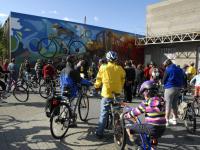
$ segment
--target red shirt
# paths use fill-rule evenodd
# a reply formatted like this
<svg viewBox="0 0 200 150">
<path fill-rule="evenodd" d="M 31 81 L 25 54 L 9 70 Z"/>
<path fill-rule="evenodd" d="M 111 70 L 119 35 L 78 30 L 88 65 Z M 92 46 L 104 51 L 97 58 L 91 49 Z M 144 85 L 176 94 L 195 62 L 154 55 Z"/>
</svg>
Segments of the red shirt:
<svg viewBox="0 0 200 150">
<path fill-rule="evenodd" d="M 3 65 L 3 69 L 4 71 L 8 71 L 8 63 L 4 64 Z"/>
<path fill-rule="evenodd" d="M 44 66 L 42 71 L 43 75 L 43 78 L 46 79 L 46 77 L 49 77 L 53 79 L 56 75 L 56 71 L 53 65 L 49 64 L 48 64 Z"/>
</svg>

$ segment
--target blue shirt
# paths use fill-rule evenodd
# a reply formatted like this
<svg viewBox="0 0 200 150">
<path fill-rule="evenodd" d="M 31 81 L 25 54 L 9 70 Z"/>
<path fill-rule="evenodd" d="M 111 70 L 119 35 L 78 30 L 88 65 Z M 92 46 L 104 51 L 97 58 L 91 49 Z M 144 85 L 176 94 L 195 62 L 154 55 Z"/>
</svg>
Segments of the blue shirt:
<svg viewBox="0 0 200 150">
<path fill-rule="evenodd" d="M 165 76 L 166 76 L 164 80 L 164 88 L 166 89 L 174 87 L 182 87 L 184 82 L 184 75 L 182 69 L 178 67 L 174 64 L 172 64 L 168 66 L 165 71 Z"/>
</svg>

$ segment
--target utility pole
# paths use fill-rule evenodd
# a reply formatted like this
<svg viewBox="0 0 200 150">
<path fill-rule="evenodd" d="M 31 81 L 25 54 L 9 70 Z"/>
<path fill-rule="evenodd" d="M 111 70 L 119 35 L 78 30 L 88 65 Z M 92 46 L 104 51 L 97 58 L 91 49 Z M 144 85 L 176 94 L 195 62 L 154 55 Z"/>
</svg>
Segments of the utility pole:
<svg viewBox="0 0 200 150">
<path fill-rule="evenodd" d="M 86 24 L 87 19 L 85 15 L 84 20 L 84 24 Z"/>
</svg>

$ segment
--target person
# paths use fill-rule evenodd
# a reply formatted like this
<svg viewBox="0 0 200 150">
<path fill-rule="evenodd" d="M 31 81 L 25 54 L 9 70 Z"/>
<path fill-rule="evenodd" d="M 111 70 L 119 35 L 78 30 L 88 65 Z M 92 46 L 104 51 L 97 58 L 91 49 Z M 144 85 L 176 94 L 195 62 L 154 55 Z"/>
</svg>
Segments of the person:
<svg viewBox="0 0 200 150">
<path fill-rule="evenodd" d="M 85 78 L 85 60 L 81 60 L 77 63 L 76 68 L 76 70 L 78 70 L 82 78 Z"/>
<path fill-rule="evenodd" d="M 152 65 L 149 71 L 150 80 L 153 80 L 158 83 L 160 79 L 160 73 L 161 75 L 160 71 L 156 65 L 157 64 L 152 64 Z"/>
<path fill-rule="evenodd" d="M 144 74 L 145 80 L 150 80 L 149 70 L 151 69 L 151 65 L 149 64 L 148 63 L 144 69 Z"/>
<path fill-rule="evenodd" d="M 135 78 L 135 69 L 131 66 L 131 62 L 130 61 L 126 61 L 125 64 L 124 71 L 125 69 L 126 75 L 124 87 L 124 91 L 125 101 L 130 103 L 131 101 L 132 103 L 132 95 L 133 91 L 132 88 L 134 84 Z"/>
<path fill-rule="evenodd" d="M 100 115 L 98 127 L 96 131 L 96 135 L 98 138 L 102 138 L 104 133 L 104 129 L 106 121 L 107 115 L 110 109 L 110 107 L 109 103 L 112 102 L 113 98 L 113 92 L 117 94 L 120 94 L 122 91 L 124 85 L 125 79 L 125 73 L 124 69 L 120 66 L 116 64 L 117 58 L 117 53 L 113 51 L 110 51 L 106 53 L 106 58 L 108 62 L 107 65 L 103 66 L 102 65 L 99 69 L 99 71 L 97 74 L 96 81 L 94 85 L 95 89 L 99 89 L 102 85 L 101 95 L 102 97 L 100 109 Z"/>
<path fill-rule="evenodd" d="M 52 60 L 49 59 L 47 64 L 44 66 L 42 71 L 44 80 L 46 81 L 44 82 L 49 82 L 49 78 L 51 80 L 54 80 L 56 77 L 56 70 L 54 66 L 51 64 L 53 64 Z"/>
<path fill-rule="evenodd" d="M 190 62 L 190 65 L 187 69 L 186 73 L 188 77 L 189 82 L 196 74 L 196 70 L 194 66 L 194 62 Z"/>
<path fill-rule="evenodd" d="M 80 72 L 76 69 L 74 64 L 75 56 L 73 55 L 69 55 L 66 60 L 66 64 L 65 68 L 63 68 L 60 74 L 60 80 L 61 94 L 63 94 L 64 88 L 69 87 L 67 86 L 72 86 L 74 84 L 80 83 L 81 79 Z M 72 93 L 72 96 L 76 95 L 74 94 L 76 93 Z"/>
<path fill-rule="evenodd" d="M 196 98 L 200 96 L 200 67 L 198 70 L 198 74 L 193 77 L 190 82 L 190 85 L 195 85 L 195 90 L 194 97 Z"/>
<path fill-rule="evenodd" d="M 75 56 L 73 55 L 69 55 L 67 58 L 66 63 L 66 67 L 64 68 L 63 69 L 60 74 L 60 81 L 61 93 L 62 97 L 64 93 L 67 89 L 68 90 L 70 91 L 68 97 L 72 98 L 75 97 L 76 97 L 77 91 L 78 89 L 77 84 L 80 83 L 81 83 L 82 78 L 81 80 L 80 72 L 76 69 L 74 64 Z M 76 118 L 74 117 L 70 122 L 70 127 L 77 127 Z M 72 108 L 74 104 L 74 101 L 70 102 L 72 103 Z M 75 114 L 77 113 L 73 114 L 73 115 L 77 115 Z"/>
<path fill-rule="evenodd" d="M 166 68 L 165 73 L 164 71 L 163 82 L 165 91 L 164 92 L 164 98 L 166 102 L 166 126 L 169 126 L 169 124 L 177 125 L 177 104 L 180 93 L 180 88 L 183 86 L 184 82 L 183 84 L 184 77 L 182 69 L 176 66 L 171 60 L 172 59 L 166 59 L 163 64 Z M 172 109 L 172 114 L 173 118 L 171 119 L 169 119 L 171 111 Z"/>
<path fill-rule="evenodd" d="M 139 87 L 140 87 L 144 80 L 144 72 L 142 66 L 142 64 L 138 64 L 137 68 L 135 70 L 135 79 L 133 89 L 133 95 L 134 97 L 138 96 L 139 98 L 139 93 L 138 90 L 139 92 Z"/>
<path fill-rule="evenodd" d="M 29 63 L 28 59 L 26 59 L 23 61 L 25 62 L 20 65 L 19 74 L 19 78 L 24 79 L 24 77 L 27 82 L 29 79 L 29 75 L 31 71 L 30 67 L 30 63 Z"/>
<path fill-rule="evenodd" d="M 56 68 L 57 68 L 57 72 L 60 73 L 62 70 L 63 69 L 66 67 L 66 58 L 62 58 L 62 60 L 58 65 Z"/>
<path fill-rule="evenodd" d="M 102 65 L 105 66 L 106 66 L 107 62 L 106 58 L 101 58 L 103 59 L 99 59 L 98 66 L 98 70 Z"/>
<path fill-rule="evenodd" d="M 7 59 L 5 59 L 3 65 L 3 71 L 5 72 L 9 72 L 8 71 L 9 60 Z M 4 82 L 7 83 L 8 75 L 9 74 L 5 73 L 4 76 Z"/>
<path fill-rule="evenodd" d="M 0 85 L 1 89 L 3 92 L 2 94 L 1 92 L 2 96 L 1 94 L 2 98 L 6 98 L 10 96 L 10 94 L 6 92 L 6 86 L 5 81 L 4 83 L 1 79 L 0 81 Z M 9 73 L 9 71 L 4 71 L 2 67 L 0 65 L 0 73 L 2 74 Z M 0 99 L 1 101 L 1 97 Z"/>
<path fill-rule="evenodd" d="M 18 73 L 17 67 L 15 63 L 15 58 L 12 58 L 11 61 L 8 66 L 9 76 L 8 75 L 9 80 L 8 85 L 6 90 L 9 91 L 10 91 L 11 86 L 14 82 L 14 86 L 16 86 L 16 84 L 18 76 L 17 77 Z"/>
<path fill-rule="evenodd" d="M 43 66 L 41 60 L 39 59 L 38 58 L 34 68 L 36 73 L 36 77 L 39 83 L 40 83 L 42 76 L 42 70 Z"/>
<path fill-rule="evenodd" d="M 128 106 L 124 108 L 125 115 L 123 116 L 129 121 L 131 120 L 128 120 L 135 116 L 138 116 L 142 114 L 145 114 L 145 125 L 149 130 L 152 137 L 157 140 L 159 138 L 164 134 L 166 128 L 165 123 L 166 125 L 165 110 L 165 102 L 158 94 L 158 89 L 155 82 L 151 80 L 147 80 L 149 81 L 145 81 L 141 86 L 139 92 L 141 94 L 143 94 L 144 98 L 144 100 L 135 108 L 130 107 Z M 129 136 L 131 142 L 132 141 L 134 140 L 134 135 L 131 135 L 130 130 L 126 130 Z"/>
</svg>

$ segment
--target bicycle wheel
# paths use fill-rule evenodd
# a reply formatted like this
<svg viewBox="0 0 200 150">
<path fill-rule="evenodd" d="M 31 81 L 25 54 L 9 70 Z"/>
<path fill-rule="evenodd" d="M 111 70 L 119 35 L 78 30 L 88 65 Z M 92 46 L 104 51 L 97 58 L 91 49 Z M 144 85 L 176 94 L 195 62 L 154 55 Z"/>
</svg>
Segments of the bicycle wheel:
<svg viewBox="0 0 200 150">
<path fill-rule="evenodd" d="M 196 130 L 196 117 L 194 109 L 191 103 L 187 105 L 189 106 L 188 107 L 186 111 L 186 115 L 184 121 L 185 126 L 188 132 L 190 133 L 194 133 Z"/>
<path fill-rule="evenodd" d="M 109 111 L 108 114 L 107 119 L 106 117 L 105 129 L 112 129 L 113 125 L 113 117 L 111 111 Z"/>
<path fill-rule="evenodd" d="M 55 56 L 57 51 L 57 46 L 56 42 L 52 39 L 45 38 L 38 42 L 38 46 L 37 44 L 38 50 L 40 55 L 46 58 L 51 58 Z"/>
<path fill-rule="evenodd" d="M 193 99 L 193 104 L 195 115 L 198 116 L 200 115 L 200 105 L 198 101 L 198 98 L 197 100 L 195 99 L 194 101 Z"/>
<path fill-rule="evenodd" d="M 89 100 L 87 95 L 85 94 L 83 94 L 80 98 L 79 102 L 78 107 L 79 116 L 82 121 L 86 121 L 88 116 L 89 110 Z"/>
<path fill-rule="evenodd" d="M 125 127 L 125 123 L 124 120 L 120 119 L 120 115 L 117 113 L 115 114 L 114 115 L 113 123 L 114 131 L 114 140 L 115 146 L 117 150 L 124 150 L 126 143 L 126 139 L 127 135 Z"/>
<path fill-rule="evenodd" d="M 70 121 L 71 114 L 69 106 L 64 104 L 60 104 L 59 106 L 55 107 L 50 118 L 50 128 L 52 136 L 57 139 L 62 139 L 64 137 L 68 130 Z"/>
<path fill-rule="evenodd" d="M 68 54 L 80 54 L 78 53 L 82 54 L 80 53 L 85 53 L 87 50 L 85 45 L 80 41 L 74 41 L 72 42 L 71 42 L 69 46 L 69 50 Z"/>
<path fill-rule="evenodd" d="M 44 83 L 40 85 L 39 92 L 40 96 L 46 99 L 47 98 L 51 95 L 52 87 L 48 84 Z"/>
<path fill-rule="evenodd" d="M 25 88 L 22 86 L 18 85 L 14 88 L 13 92 L 13 96 L 20 102 L 26 102 L 28 100 L 29 96 L 29 91 Z"/>
</svg>

